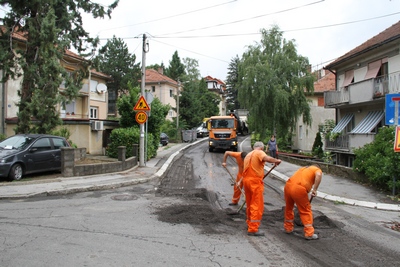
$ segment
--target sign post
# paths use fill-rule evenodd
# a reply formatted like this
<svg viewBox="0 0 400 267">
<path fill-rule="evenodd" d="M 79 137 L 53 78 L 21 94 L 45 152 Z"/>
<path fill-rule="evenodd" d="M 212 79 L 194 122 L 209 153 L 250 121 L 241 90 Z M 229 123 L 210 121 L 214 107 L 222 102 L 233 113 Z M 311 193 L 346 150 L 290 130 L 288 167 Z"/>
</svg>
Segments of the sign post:
<svg viewBox="0 0 400 267">
<path fill-rule="evenodd" d="M 386 102 L 389 102 L 388 99 L 390 99 L 390 103 L 386 103 L 386 107 L 387 111 L 389 106 L 389 108 L 393 106 L 394 106 L 394 112 L 393 116 L 394 118 L 393 125 L 395 125 L 395 135 L 394 148 L 394 152 L 400 152 L 400 136 L 399 115 L 399 109 L 400 95 L 398 94 L 389 94 L 388 96 L 387 94 Z M 394 197 L 396 193 L 396 175 L 394 175 L 393 178 L 393 191 L 392 193 Z M 397 162 L 392 163 L 397 165 Z M 389 118 L 389 122 L 391 122 L 390 120 Z"/>
</svg>

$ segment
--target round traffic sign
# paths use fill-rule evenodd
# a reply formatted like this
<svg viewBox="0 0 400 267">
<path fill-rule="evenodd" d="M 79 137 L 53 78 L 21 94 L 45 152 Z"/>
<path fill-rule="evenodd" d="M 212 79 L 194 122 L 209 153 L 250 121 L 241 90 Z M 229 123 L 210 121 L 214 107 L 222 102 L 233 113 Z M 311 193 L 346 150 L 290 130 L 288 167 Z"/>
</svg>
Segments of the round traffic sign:
<svg viewBox="0 0 400 267">
<path fill-rule="evenodd" d="M 142 124 L 146 122 L 148 117 L 146 112 L 142 111 L 138 112 L 137 111 L 135 118 L 137 122 L 137 123 Z"/>
</svg>

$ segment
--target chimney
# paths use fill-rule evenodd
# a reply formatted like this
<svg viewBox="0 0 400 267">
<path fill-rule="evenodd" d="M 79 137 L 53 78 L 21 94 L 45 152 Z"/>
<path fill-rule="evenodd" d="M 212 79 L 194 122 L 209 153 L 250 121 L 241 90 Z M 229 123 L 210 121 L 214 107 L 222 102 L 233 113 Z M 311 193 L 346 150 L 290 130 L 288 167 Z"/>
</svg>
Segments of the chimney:
<svg viewBox="0 0 400 267">
<path fill-rule="evenodd" d="M 162 74 L 163 76 L 163 67 L 159 67 L 158 69 L 158 73 Z"/>
</svg>

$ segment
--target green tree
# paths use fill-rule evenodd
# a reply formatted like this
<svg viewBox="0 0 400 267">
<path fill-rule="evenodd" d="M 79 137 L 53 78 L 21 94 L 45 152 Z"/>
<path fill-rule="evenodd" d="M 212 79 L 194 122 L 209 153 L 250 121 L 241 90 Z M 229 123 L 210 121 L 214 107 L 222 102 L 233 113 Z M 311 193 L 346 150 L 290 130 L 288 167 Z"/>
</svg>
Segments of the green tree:
<svg viewBox="0 0 400 267">
<path fill-rule="evenodd" d="M 312 154 L 318 157 L 318 158 L 322 158 L 324 155 L 323 148 L 323 144 L 320 132 L 317 132 L 316 137 L 313 144 L 312 149 Z"/>
<path fill-rule="evenodd" d="M 151 107 L 150 115 L 148 116 L 147 127 L 148 153 L 148 158 L 154 156 L 152 151 L 156 151 L 158 147 L 160 139 L 161 128 L 170 109 L 170 105 L 163 105 L 158 98 L 154 98 L 154 99 L 150 105 Z M 135 121 L 136 112 L 132 109 L 137 102 L 140 96 L 140 88 L 134 87 L 129 83 L 128 84 L 129 94 L 123 96 L 118 99 L 117 104 L 121 116 L 120 121 L 120 126 L 126 129 L 127 132 L 132 133 L 132 128 L 139 128 L 139 124 Z M 113 144 L 112 154 L 118 145 Z M 122 135 L 127 134 L 124 130 L 121 130 Z M 115 140 L 121 140 L 121 138 L 115 136 Z"/>
<path fill-rule="evenodd" d="M 133 87 L 139 86 L 139 81 L 141 78 L 141 69 L 139 63 L 135 64 L 136 56 L 130 53 L 126 44 L 121 38 L 116 38 L 114 35 L 113 38 L 107 41 L 107 43 L 99 50 L 99 54 L 95 57 L 94 62 L 98 70 L 111 76 L 112 80 L 108 82 L 109 100 L 110 107 L 115 107 L 116 100 L 120 94 L 126 94 L 128 91 L 128 82 L 130 82 Z M 116 117 L 119 110 L 115 109 L 114 112 Z"/>
<path fill-rule="evenodd" d="M 181 61 L 177 51 L 175 51 L 170 62 L 169 61 L 169 66 L 165 71 L 165 75 L 172 79 L 176 81 L 179 81 L 184 73 L 185 71 L 185 67 Z"/>
<path fill-rule="evenodd" d="M 238 67 L 239 71 L 238 80 L 238 91 L 239 103 L 243 106 L 248 108 L 252 118 L 250 128 L 261 134 L 261 139 L 265 139 L 267 130 L 274 132 L 281 137 L 288 133 L 293 131 L 293 127 L 301 114 L 303 118 L 303 122 L 307 125 L 311 125 L 310 107 L 304 92 L 313 92 L 313 86 L 314 78 L 308 70 L 309 66 L 308 59 L 297 54 L 296 48 L 293 41 L 288 41 L 282 37 L 282 33 L 277 26 L 273 26 L 269 31 L 261 29 L 262 38 L 260 42 L 248 47 L 241 60 Z"/>
<path fill-rule="evenodd" d="M 183 83 L 183 89 L 179 101 L 179 109 L 180 119 L 189 128 L 193 128 L 198 126 L 202 122 L 204 118 L 214 115 L 218 115 L 219 111 L 218 106 L 220 102 L 220 99 L 218 95 L 208 90 L 207 85 L 204 79 L 200 79 L 200 73 L 198 69 L 198 61 L 190 58 L 184 58 L 183 60 L 185 67 L 185 75 L 182 76 Z"/>
<path fill-rule="evenodd" d="M 238 80 L 238 67 L 240 60 L 238 56 L 236 56 L 236 57 L 232 59 L 228 67 L 228 75 L 226 79 L 227 93 L 226 101 L 228 110 L 233 110 L 240 109 L 241 107 L 238 100 L 238 92 L 237 88 Z"/>
<path fill-rule="evenodd" d="M 20 98 L 17 104 L 19 109 L 16 133 L 40 132 L 38 133 L 48 132 L 61 123 L 54 105 L 62 102 L 66 99 L 71 99 L 76 97 L 81 86 L 82 79 L 88 75 L 86 65 L 81 71 L 71 74 L 61 67 L 61 61 L 66 50 L 72 45 L 80 53 L 84 51 L 89 44 L 95 47 L 99 40 L 91 38 L 82 25 L 82 12 L 89 13 L 95 18 L 102 18 L 106 15 L 110 18 L 111 11 L 119 4 L 117 0 L 107 8 L 102 5 L 90 1 L 80 0 L 32 0 L 28 1 L 1 1 L 1 6 L 7 6 L 10 11 L 1 19 L 3 26 L 0 36 L 0 67 L 4 72 L 3 82 L 23 76 L 21 86 L 18 92 Z M 59 93 L 58 88 L 64 79 L 66 88 L 61 96 Z M 36 125 L 32 126 L 32 116 L 36 121 Z"/>
<path fill-rule="evenodd" d="M 159 69 L 161 69 L 165 70 L 165 67 L 163 63 L 160 64 L 162 65 L 156 64 L 148 65 L 147 64 L 146 69 L 155 69 L 153 70 L 159 71 Z"/>
<path fill-rule="evenodd" d="M 394 147 L 395 127 L 383 127 L 379 129 L 378 134 L 376 134 L 374 141 L 360 148 L 354 149 L 355 157 L 353 166 L 353 170 L 365 174 L 368 178 L 370 183 L 382 189 L 390 191 L 395 187 L 398 193 L 400 189 L 400 182 L 398 175 L 400 172 L 400 165 L 397 163 L 400 162 L 400 154 L 394 151 Z M 393 177 L 397 177 L 395 185 L 393 182 Z"/>
<path fill-rule="evenodd" d="M 122 95 L 117 101 L 117 106 L 119 111 L 120 117 L 119 123 L 122 128 L 127 128 L 135 126 L 139 126 L 135 119 L 136 111 L 133 110 L 133 108 L 139 99 L 140 95 L 140 89 L 139 87 L 135 87 L 130 83 L 128 83 L 128 87 L 129 93 L 127 94 Z"/>
<path fill-rule="evenodd" d="M 218 107 L 220 100 L 218 96 L 214 93 L 209 91 L 206 84 L 205 79 L 200 79 L 202 80 L 188 82 L 185 86 L 181 94 L 180 101 L 180 119 L 184 121 L 188 128 L 193 128 L 198 126 L 202 122 L 204 118 L 209 117 L 214 115 L 218 115 L 219 111 Z"/>
</svg>

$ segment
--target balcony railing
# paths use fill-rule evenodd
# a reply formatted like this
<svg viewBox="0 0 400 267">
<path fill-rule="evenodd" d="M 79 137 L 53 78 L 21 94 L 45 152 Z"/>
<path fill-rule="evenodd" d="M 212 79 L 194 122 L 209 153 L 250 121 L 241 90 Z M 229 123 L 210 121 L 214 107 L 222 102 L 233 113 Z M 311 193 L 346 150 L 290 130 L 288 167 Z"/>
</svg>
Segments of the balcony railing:
<svg viewBox="0 0 400 267">
<path fill-rule="evenodd" d="M 339 150 L 344 151 L 349 153 L 353 153 L 353 149 L 356 148 L 362 147 L 369 143 L 370 143 L 374 140 L 375 136 L 375 134 L 344 134 L 333 141 L 329 141 L 331 140 L 325 138 L 325 149 L 328 150 Z"/>
<path fill-rule="evenodd" d="M 325 147 L 331 149 L 349 149 L 349 135 L 343 135 L 338 137 L 333 141 L 332 141 L 327 138 L 325 138 Z"/>
<path fill-rule="evenodd" d="M 333 107 L 337 105 L 363 103 L 371 101 L 375 99 L 383 97 L 387 94 L 398 93 L 400 92 L 400 72 L 391 73 L 388 77 L 387 75 L 350 84 L 349 86 L 340 88 L 340 90 L 336 91 L 329 91 L 324 93 L 325 107 Z"/>
</svg>

